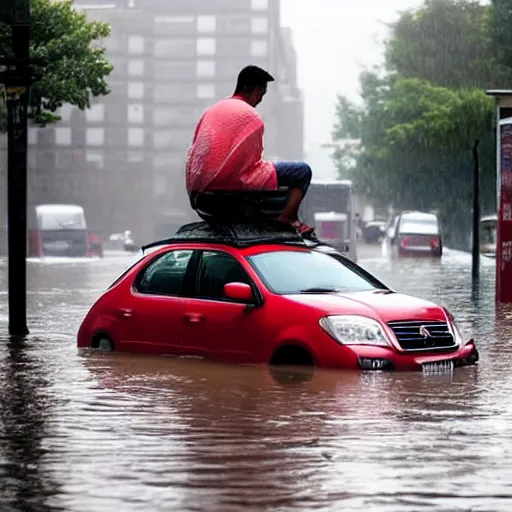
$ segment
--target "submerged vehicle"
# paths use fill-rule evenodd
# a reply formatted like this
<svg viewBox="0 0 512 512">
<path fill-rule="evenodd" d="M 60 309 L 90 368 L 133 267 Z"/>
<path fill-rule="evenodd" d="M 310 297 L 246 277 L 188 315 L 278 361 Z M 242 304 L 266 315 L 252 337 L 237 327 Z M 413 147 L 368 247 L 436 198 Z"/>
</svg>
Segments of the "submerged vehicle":
<svg viewBox="0 0 512 512">
<path fill-rule="evenodd" d="M 480 223 L 480 252 L 485 256 L 494 258 L 496 257 L 497 237 L 497 227 L 498 217 L 495 213 L 495 215 L 482 216 Z"/>
<path fill-rule="evenodd" d="M 414 211 L 408 211 L 401 213 L 395 217 L 387 231 L 387 242 L 392 254 L 398 256 L 424 255 L 428 256 L 441 257 L 443 252 L 443 247 L 440 226 L 438 218 L 436 214 Z"/>
<path fill-rule="evenodd" d="M 381 243 L 385 236 L 386 232 L 386 221 L 372 220 L 365 223 L 364 227 L 362 229 L 362 233 L 363 241 L 368 244 L 376 244 Z"/>
<path fill-rule="evenodd" d="M 183 357 L 196 357 L 243 364 L 308 365 L 336 369 L 385 370 L 443 370 L 474 364 L 479 360 L 474 340 L 464 340 L 451 314 L 444 308 L 433 303 L 395 292 L 333 247 L 304 239 L 287 225 L 253 217 L 245 222 L 210 221 L 184 225 L 173 237 L 147 245 L 142 251 L 151 250 L 119 276 L 92 307 L 81 324 L 77 338 L 77 347 Z M 229 195 L 211 193 L 191 200 L 204 219 L 212 214 L 214 204 L 229 209 Z M 248 210 L 258 208 L 275 213 L 277 194 L 260 195 L 245 195 L 238 204 Z"/>
<path fill-rule="evenodd" d="M 103 252 L 100 238 L 88 230 L 83 207 L 77 205 L 55 204 L 42 204 L 29 209 L 28 221 L 29 225 L 28 256 L 33 257 L 55 256 L 76 257 L 102 256 Z"/>
</svg>

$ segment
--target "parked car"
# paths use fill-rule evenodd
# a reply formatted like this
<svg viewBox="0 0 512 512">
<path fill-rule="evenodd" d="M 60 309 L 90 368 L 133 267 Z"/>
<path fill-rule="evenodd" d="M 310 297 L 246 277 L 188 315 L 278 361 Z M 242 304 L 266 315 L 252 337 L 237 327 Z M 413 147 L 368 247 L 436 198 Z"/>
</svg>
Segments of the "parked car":
<svg viewBox="0 0 512 512">
<path fill-rule="evenodd" d="M 145 354 L 201 357 L 226 362 L 254 364 L 310 365 L 335 369 L 384 370 L 420 370 L 426 368 L 450 368 L 476 364 L 478 353 L 473 340 L 464 341 L 452 316 L 445 308 L 428 301 L 397 293 L 352 261 L 331 247 L 310 242 L 295 234 L 273 231 L 267 226 L 233 226 L 225 230 L 209 227 L 205 222 L 184 226 L 173 238 L 142 248 L 151 250 L 123 273 L 94 304 L 81 324 L 77 338 L 77 347 Z"/>
<path fill-rule="evenodd" d="M 365 223 L 364 227 L 362 229 L 362 233 L 363 241 L 368 244 L 376 244 L 381 243 L 385 236 L 386 232 L 386 221 L 373 220 Z"/>
<path fill-rule="evenodd" d="M 388 246 L 392 254 L 399 256 L 422 255 L 438 257 L 442 256 L 443 248 L 441 232 L 440 226 L 438 218 L 435 214 L 415 211 L 411 212 L 403 212 L 395 217 L 389 227 L 386 234 Z"/>
</svg>

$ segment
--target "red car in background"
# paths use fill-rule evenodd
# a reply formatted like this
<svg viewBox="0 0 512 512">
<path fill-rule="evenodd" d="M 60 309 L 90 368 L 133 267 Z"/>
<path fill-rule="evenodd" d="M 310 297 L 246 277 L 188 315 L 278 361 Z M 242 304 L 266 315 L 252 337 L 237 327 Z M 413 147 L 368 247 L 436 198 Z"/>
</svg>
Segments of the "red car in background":
<svg viewBox="0 0 512 512">
<path fill-rule="evenodd" d="M 446 309 L 430 302 L 394 292 L 359 266 L 331 248 L 310 242 L 289 233 L 260 233 L 256 227 L 235 229 L 219 234 L 203 223 L 186 226 L 172 239 L 153 244 L 157 250 L 144 256 L 118 278 L 90 309 L 78 331 L 78 347 L 139 353 L 204 358 L 221 361 L 251 364 L 311 365 L 325 368 L 375 370 L 420 370 L 424 368 L 452 368 L 476 363 L 478 355 L 474 342 L 463 340 L 452 316 Z"/>
</svg>

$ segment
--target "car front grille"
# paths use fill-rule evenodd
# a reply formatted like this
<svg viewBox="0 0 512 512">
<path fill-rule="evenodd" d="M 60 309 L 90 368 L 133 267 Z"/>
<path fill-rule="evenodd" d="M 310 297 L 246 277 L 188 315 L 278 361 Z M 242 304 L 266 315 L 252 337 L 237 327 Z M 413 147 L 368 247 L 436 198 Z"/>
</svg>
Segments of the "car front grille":
<svg viewBox="0 0 512 512">
<path fill-rule="evenodd" d="M 387 324 L 393 331 L 401 348 L 405 351 L 456 351 L 458 347 L 450 330 L 446 322 L 436 321 L 394 321 Z"/>
</svg>

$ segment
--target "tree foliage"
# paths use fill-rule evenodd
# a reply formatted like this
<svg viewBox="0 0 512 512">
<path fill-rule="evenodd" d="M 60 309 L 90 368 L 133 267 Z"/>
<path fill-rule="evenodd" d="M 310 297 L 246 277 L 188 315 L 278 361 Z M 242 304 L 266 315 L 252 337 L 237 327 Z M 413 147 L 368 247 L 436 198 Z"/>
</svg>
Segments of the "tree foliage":
<svg viewBox="0 0 512 512">
<path fill-rule="evenodd" d="M 387 68 L 396 71 L 406 78 L 420 78 L 444 87 L 492 87 L 501 77 L 501 73 L 497 73 L 497 66 L 493 56 L 489 26 L 489 8 L 474 0 L 427 0 L 418 10 L 405 12 L 392 27 L 393 34 L 385 49 Z"/>
<path fill-rule="evenodd" d="M 491 17 L 491 22 L 490 31 L 494 54 L 497 58 L 499 63 L 508 68 L 512 68 L 512 33 L 511 29 L 512 25 L 512 0 L 492 0 Z"/>
<path fill-rule="evenodd" d="M 68 103 L 82 109 L 89 108 L 92 97 L 109 94 L 107 79 L 113 68 L 106 58 L 105 49 L 96 43 L 110 34 L 110 26 L 104 22 L 88 21 L 85 13 L 77 11 L 72 4 L 72 0 L 57 1 L 45 0 L 32 0 L 31 5 L 32 22 L 31 27 L 30 56 L 38 61 L 36 79 L 30 90 L 30 116 L 36 123 L 45 124 L 60 119 L 53 113 L 64 104 Z M 11 39 L 11 28 L 5 24 L 0 24 L 0 55 L 12 56 Z"/>
<path fill-rule="evenodd" d="M 384 70 L 364 71 L 360 77 L 362 105 L 356 106 L 343 97 L 338 98 L 336 122 L 333 133 L 333 140 L 359 139 L 355 155 L 342 143 L 334 157 L 340 176 L 354 180 L 357 189 L 369 197 L 376 206 L 410 209 L 439 210 L 454 238 L 468 228 L 471 219 L 472 165 L 471 149 L 475 141 L 480 139 L 482 198 L 484 210 L 493 211 L 495 203 L 494 101 L 485 94 L 484 88 L 494 86 L 505 87 L 512 82 L 510 72 L 493 52 L 493 38 L 491 28 L 492 8 L 471 0 L 426 0 L 418 10 L 403 13 L 393 26 L 391 36 L 384 49 L 386 57 Z"/>
</svg>

